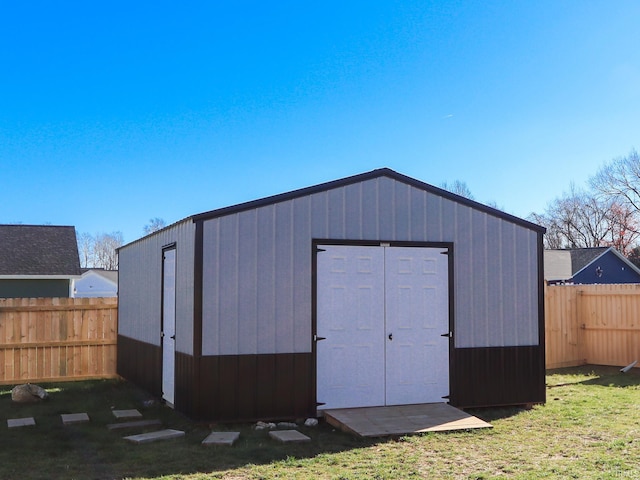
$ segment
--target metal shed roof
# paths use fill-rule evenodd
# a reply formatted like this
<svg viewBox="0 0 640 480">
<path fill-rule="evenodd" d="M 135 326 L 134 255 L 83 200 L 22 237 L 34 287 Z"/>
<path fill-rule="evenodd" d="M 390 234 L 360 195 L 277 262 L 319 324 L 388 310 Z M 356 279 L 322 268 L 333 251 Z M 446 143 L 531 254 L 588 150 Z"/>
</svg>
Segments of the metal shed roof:
<svg viewBox="0 0 640 480">
<path fill-rule="evenodd" d="M 381 177 L 387 177 L 467 206 L 538 232 L 544 233 L 546 229 L 541 226 L 491 207 L 399 173 L 389 168 L 381 168 L 372 171 L 312 186 L 231 206 L 213 210 L 190 216 L 195 221 L 206 220 L 272 204 L 305 196 L 356 183 Z"/>
</svg>

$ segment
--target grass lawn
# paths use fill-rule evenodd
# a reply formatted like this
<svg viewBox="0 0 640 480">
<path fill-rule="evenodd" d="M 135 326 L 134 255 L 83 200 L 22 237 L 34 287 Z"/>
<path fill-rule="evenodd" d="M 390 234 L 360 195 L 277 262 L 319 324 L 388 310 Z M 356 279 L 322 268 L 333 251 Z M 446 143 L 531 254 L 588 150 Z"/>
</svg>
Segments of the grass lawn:
<svg viewBox="0 0 640 480">
<path fill-rule="evenodd" d="M 209 425 L 197 424 L 160 404 L 142 408 L 146 395 L 128 383 L 119 381 L 98 381 L 42 385 L 50 392 L 51 400 L 35 405 L 14 405 L 10 397 L 10 387 L 0 387 L 0 478 L 25 480 L 50 478 L 73 479 L 259 479 L 320 478 L 343 479 L 454 478 L 480 479 L 497 478 L 557 478 L 640 479 L 640 370 L 622 375 L 617 368 L 589 366 L 550 371 L 547 376 L 547 404 L 528 410 L 516 408 L 486 409 L 470 412 L 492 423 L 493 429 L 419 435 L 390 439 L 360 439 L 338 431 L 323 423 L 315 428 L 300 428 L 313 439 L 309 444 L 283 445 L 270 440 L 265 431 L 254 431 L 251 425 L 218 425 L 218 430 L 239 430 L 242 436 L 234 447 L 203 447 L 199 444 L 210 432 Z M 138 408 L 147 419 L 161 419 L 167 427 L 187 431 L 184 438 L 143 445 L 133 445 L 122 440 L 123 431 L 108 431 L 105 425 L 116 422 L 110 411 L 114 409 Z M 91 423 L 62 426 L 60 413 L 88 412 Z M 37 426 L 8 429 L 5 419 L 35 416 Z"/>
</svg>

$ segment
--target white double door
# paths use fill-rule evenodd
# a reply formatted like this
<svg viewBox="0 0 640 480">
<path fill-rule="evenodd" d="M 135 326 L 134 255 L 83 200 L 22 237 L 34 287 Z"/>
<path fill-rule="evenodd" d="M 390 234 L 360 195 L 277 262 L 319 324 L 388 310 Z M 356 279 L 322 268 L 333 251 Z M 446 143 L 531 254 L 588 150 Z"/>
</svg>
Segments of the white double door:
<svg viewBox="0 0 640 480">
<path fill-rule="evenodd" d="M 317 399 L 321 409 L 441 402 L 449 393 L 449 335 L 448 254 L 444 248 L 320 245 L 317 254 Z"/>
</svg>

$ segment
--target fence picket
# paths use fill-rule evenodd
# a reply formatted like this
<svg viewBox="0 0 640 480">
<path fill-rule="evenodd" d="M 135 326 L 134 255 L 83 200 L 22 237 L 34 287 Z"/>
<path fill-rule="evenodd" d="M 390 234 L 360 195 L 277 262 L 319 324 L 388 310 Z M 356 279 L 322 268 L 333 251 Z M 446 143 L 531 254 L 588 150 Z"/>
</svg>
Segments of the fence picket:
<svg viewBox="0 0 640 480">
<path fill-rule="evenodd" d="M 40 298 L 36 299 L 0 299 L 0 384 L 11 384 L 40 381 L 57 381 L 116 377 L 117 331 L 117 298 L 68 299 L 56 298 Z"/>
<path fill-rule="evenodd" d="M 545 308 L 546 368 L 555 368 L 587 364 L 623 366 L 640 359 L 640 324 L 636 316 L 640 310 L 640 284 L 620 284 L 618 285 L 557 285 L 545 287 Z M 572 333 L 567 335 L 563 331 Z"/>
</svg>

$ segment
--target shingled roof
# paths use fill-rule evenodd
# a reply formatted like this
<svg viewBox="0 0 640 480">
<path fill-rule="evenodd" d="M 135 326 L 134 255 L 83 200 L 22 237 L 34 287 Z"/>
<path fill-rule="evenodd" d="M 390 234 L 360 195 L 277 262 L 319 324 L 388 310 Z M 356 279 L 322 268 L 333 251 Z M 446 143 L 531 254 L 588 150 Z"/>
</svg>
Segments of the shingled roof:
<svg viewBox="0 0 640 480">
<path fill-rule="evenodd" d="M 570 249 L 572 272 L 573 276 L 606 252 L 612 248 L 610 247 L 592 247 L 590 248 Z"/>
<path fill-rule="evenodd" d="M 61 276 L 66 277 L 77 276 L 81 275 L 75 228 L 70 226 L 0 225 L 0 276 Z"/>
<path fill-rule="evenodd" d="M 632 271 L 640 275 L 640 270 L 617 250 L 613 247 L 592 247 L 588 248 L 568 249 L 553 249 L 544 251 L 544 279 L 553 283 L 560 281 L 571 281 L 586 268 L 610 252 L 617 257 Z"/>
</svg>

